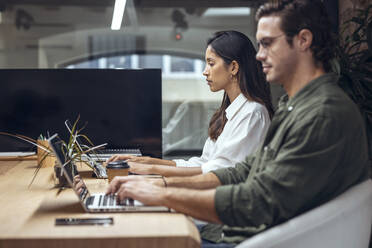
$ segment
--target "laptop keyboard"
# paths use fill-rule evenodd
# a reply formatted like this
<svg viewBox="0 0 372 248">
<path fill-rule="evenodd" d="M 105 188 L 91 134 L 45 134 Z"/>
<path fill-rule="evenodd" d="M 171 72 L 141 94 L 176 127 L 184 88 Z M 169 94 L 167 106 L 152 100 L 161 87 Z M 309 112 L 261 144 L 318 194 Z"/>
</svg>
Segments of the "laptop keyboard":
<svg viewBox="0 0 372 248">
<path fill-rule="evenodd" d="M 139 149 L 101 149 L 100 151 L 99 149 L 97 153 L 102 154 L 128 154 L 141 155 L 141 153 Z"/>
<path fill-rule="evenodd" d="M 94 200 L 94 197 L 88 197 L 86 201 L 86 205 L 88 206 L 93 204 Z"/>
<path fill-rule="evenodd" d="M 85 205 L 89 212 L 138 212 L 136 211 L 145 212 L 152 212 L 156 211 L 167 212 L 170 210 L 166 207 L 158 206 L 144 206 L 144 204 L 138 201 L 131 198 L 126 198 L 121 202 L 117 202 L 117 198 L 116 195 L 107 195 L 99 193 L 92 195 L 85 200 Z"/>
<path fill-rule="evenodd" d="M 105 195 L 101 194 L 103 195 L 97 195 L 89 197 L 86 202 L 87 206 L 91 205 L 95 205 L 98 207 L 110 207 L 129 206 L 134 206 L 134 200 L 130 198 L 125 198 L 123 201 L 119 202 L 118 201 L 116 197 L 116 195 Z"/>
</svg>

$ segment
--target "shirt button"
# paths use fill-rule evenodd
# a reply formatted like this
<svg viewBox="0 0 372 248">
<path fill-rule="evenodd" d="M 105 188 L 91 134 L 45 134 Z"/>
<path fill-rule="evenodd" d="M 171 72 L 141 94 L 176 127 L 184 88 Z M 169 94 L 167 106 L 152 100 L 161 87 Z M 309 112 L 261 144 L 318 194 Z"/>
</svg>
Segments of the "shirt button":
<svg viewBox="0 0 372 248">
<path fill-rule="evenodd" d="M 288 109 L 289 112 L 293 110 L 293 106 L 289 106 Z"/>
</svg>

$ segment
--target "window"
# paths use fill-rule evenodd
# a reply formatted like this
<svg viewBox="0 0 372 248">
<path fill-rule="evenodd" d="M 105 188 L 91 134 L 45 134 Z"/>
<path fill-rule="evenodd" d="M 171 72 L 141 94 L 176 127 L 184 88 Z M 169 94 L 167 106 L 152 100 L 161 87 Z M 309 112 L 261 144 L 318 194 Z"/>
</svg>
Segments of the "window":
<svg viewBox="0 0 372 248">
<path fill-rule="evenodd" d="M 161 55 L 141 55 L 143 56 L 138 56 L 138 62 L 139 60 L 138 67 L 141 68 L 159 68 L 163 69 L 164 68 L 163 61 L 163 56 Z"/>
<path fill-rule="evenodd" d="M 171 62 L 170 60 L 171 66 L 171 70 L 169 70 L 173 73 L 174 72 L 194 72 L 195 70 L 194 62 L 192 59 L 176 57 L 171 57 Z"/>
</svg>

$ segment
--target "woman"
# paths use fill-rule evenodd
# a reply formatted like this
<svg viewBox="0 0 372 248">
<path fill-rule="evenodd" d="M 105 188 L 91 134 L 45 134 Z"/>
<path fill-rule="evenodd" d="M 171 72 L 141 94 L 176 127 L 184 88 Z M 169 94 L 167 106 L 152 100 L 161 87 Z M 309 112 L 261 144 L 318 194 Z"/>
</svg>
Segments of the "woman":
<svg viewBox="0 0 372 248">
<path fill-rule="evenodd" d="M 223 31 L 217 33 L 208 41 L 205 55 L 206 65 L 203 73 L 212 92 L 224 90 L 223 100 L 220 107 L 211 118 L 208 131 L 209 136 L 204 146 L 202 157 L 193 157 L 188 160 L 166 160 L 148 157 L 138 157 L 123 155 L 117 155 L 110 158 L 107 162 L 119 160 L 129 160 L 130 172 L 138 174 L 159 174 L 165 176 L 189 176 L 204 173 L 221 168 L 232 167 L 238 162 L 242 161 L 246 156 L 254 152 L 263 141 L 273 113 L 269 84 L 265 81 L 260 63 L 255 58 L 256 52 L 248 37 L 238 31 Z"/>
</svg>

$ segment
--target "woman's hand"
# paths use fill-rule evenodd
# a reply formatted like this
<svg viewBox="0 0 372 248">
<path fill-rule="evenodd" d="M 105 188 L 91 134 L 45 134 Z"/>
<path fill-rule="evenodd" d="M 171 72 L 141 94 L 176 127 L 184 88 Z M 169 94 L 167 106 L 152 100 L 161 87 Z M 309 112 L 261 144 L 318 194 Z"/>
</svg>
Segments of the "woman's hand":
<svg viewBox="0 0 372 248">
<path fill-rule="evenodd" d="M 142 156 L 124 155 L 114 155 L 105 162 L 107 163 L 120 160 L 124 160 L 128 162 L 135 162 L 147 164 L 151 164 L 151 162 L 153 159 L 153 158 L 146 156 Z"/>
<path fill-rule="evenodd" d="M 147 156 L 142 156 L 124 155 L 114 155 L 105 162 L 108 163 L 113 161 L 124 160 L 128 162 L 133 162 L 140 163 L 144 164 L 161 165 L 175 166 L 176 164 L 175 162 L 170 160 L 166 160 L 155 158 L 154 158 Z"/>
</svg>

